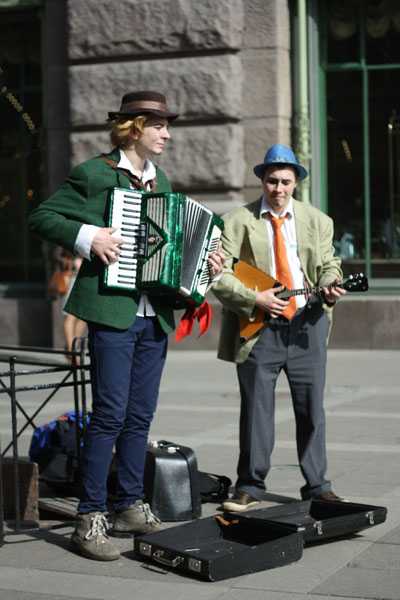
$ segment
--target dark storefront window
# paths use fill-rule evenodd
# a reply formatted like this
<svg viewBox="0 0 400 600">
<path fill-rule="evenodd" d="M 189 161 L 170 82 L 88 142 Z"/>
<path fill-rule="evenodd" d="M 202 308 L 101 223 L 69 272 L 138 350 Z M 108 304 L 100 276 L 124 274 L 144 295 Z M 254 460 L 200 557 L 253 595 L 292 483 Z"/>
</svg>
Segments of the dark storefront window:
<svg viewBox="0 0 400 600">
<path fill-rule="evenodd" d="M 328 181 L 329 215 L 335 220 L 335 244 L 343 259 L 356 253 L 362 257 L 364 244 L 363 203 L 363 147 L 362 124 L 362 105 L 360 92 L 361 86 L 361 73 L 334 72 L 327 79 L 327 107 Z"/>
<path fill-rule="evenodd" d="M 40 8 L 34 10 L 0 11 L 0 212 L 0 267 L 1 271 L 0 280 L 3 289 L 8 284 L 27 284 L 44 280 L 44 268 L 41 247 L 41 242 L 28 235 L 27 217 L 31 210 L 40 202 L 44 187 L 45 169 L 43 136 L 42 57 L 42 29 Z"/>
<path fill-rule="evenodd" d="M 328 213 L 335 219 L 335 245 L 342 258 L 345 274 L 362 270 L 374 278 L 400 278 L 400 272 L 400 55 L 400 3 L 377 0 L 328 0 L 323 7 L 321 50 L 326 93 L 327 203 Z"/>
<path fill-rule="evenodd" d="M 400 277 L 400 223 L 399 219 L 400 205 L 400 102 L 399 94 L 400 86 L 400 69 L 393 71 L 372 71 L 369 76 L 370 89 L 371 89 L 369 105 L 370 135 L 371 154 L 373 158 L 370 170 L 370 192 L 372 244 L 372 258 L 377 259 L 373 274 Z"/>
</svg>

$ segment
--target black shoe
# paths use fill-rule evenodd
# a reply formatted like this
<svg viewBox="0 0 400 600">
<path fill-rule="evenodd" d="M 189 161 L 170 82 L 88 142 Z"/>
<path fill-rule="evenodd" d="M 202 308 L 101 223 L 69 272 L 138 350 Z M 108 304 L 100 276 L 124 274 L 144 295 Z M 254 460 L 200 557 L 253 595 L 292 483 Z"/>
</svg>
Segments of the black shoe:
<svg viewBox="0 0 400 600">
<path fill-rule="evenodd" d="M 223 502 L 222 506 L 224 510 L 237 512 L 244 511 L 260 503 L 261 502 L 247 492 L 240 491 L 236 491 L 231 497 Z"/>
<path fill-rule="evenodd" d="M 313 499 L 317 500 L 330 501 L 340 502 L 345 500 L 344 499 L 338 496 L 332 491 L 327 491 L 313 497 Z"/>
</svg>

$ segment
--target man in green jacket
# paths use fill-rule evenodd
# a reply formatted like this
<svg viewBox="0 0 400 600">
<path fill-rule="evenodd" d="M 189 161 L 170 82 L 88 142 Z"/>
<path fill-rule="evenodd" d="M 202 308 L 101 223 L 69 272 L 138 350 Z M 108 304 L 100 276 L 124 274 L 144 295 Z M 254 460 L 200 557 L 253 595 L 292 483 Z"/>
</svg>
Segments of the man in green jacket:
<svg viewBox="0 0 400 600">
<path fill-rule="evenodd" d="M 143 479 L 148 433 L 156 407 L 160 382 L 167 351 L 167 336 L 175 327 L 173 309 L 159 296 L 107 288 L 103 286 L 104 266 L 118 260 L 124 239 L 114 235 L 115 228 L 108 227 L 108 204 L 111 190 L 115 187 L 169 193 L 171 188 L 167 178 L 161 169 L 155 167 L 148 157 L 160 155 L 169 137 L 168 124 L 179 115 L 168 111 L 164 95 L 152 91 L 131 92 L 124 96 L 119 111 L 108 113 L 111 126 L 110 140 L 114 148 L 110 153 L 97 156 L 73 168 L 61 188 L 31 213 L 29 220 L 30 232 L 85 258 L 64 310 L 88 322 L 92 391 L 92 413 L 84 441 L 81 464 L 81 492 L 76 525 L 71 541 L 73 549 L 85 557 L 97 560 L 116 560 L 120 552 L 107 536 L 108 523 L 106 517 L 107 479 L 114 446 L 117 484 L 113 535 L 123 537 L 155 531 L 163 526 L 143 500 Z M 222 270 L 223 256 L 219 250 L 209 258 L 211 278 Z"/>
</svg>

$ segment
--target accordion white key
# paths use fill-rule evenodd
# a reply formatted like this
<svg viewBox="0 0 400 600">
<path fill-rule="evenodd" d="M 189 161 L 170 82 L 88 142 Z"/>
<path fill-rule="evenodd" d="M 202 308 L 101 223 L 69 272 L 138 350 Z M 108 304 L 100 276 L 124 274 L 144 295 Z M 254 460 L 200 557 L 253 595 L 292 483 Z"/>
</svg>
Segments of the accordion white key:
<svg viewBox="0 0 400 600">
<path fill-rule="evenodd" d="M 110 201 L 109 226 L 118 228 L 114 235 L 124 238 L 119 260 L 105 268 L 104 283 L 106 287 L 149 293 L 165 293 L 177 307 L 189 298 L 198 306 L 202 304 L 209 282 L 209 254 L 216 251 L 223 229 L 223 222 L 221 218 L 199 202 L 182 194 L 166 193 L 154 193 L 118 188 L 113 188 Z"/>
</svg>

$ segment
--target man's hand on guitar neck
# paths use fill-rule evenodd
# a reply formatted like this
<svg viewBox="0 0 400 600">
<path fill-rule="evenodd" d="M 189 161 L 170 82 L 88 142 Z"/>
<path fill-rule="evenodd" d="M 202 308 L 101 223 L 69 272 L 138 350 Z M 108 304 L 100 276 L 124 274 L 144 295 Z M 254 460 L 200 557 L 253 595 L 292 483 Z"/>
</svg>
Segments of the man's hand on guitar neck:
<svg viewBox="0 0 400 600">
<path fill-rule="evenodd" d="M 259 292 L 256 298 L 255 306 L 266 313 L 272 318 L 276 318 L 280 316 L 289 304 L 289 301 L 283 300 L 277 297 L 276 294 L 284 290 L 284 286 L 274 288 L 270 288 L 262 292 Z M 325 287 L 323 287 L 324 299 L 328 305 L 333 305 L 339 300 L 341 296 L 347 293 L 346 290 L 338 286 L 340 279 L 336 278 L 332 283 Z"/>
<path fill-rule="evenodd" d="M 284 286 L 279 286 L 281 287 L 271 288 L 266 290 L 258 293 L 255 304 L 258 308 L 267 313 L 270 317 L 275 318 L 279 317 L 289 304 L 289 301 L 282 300 L 277 297 L 276 294 L 284 290 Z"/>
<path fill-rule="evenodd" d="M 339 300 L 341 296 L 347 293 L 345 289 L 336 286 L 340 283 L 340 278 L 336 278 L 330 285 L 322 288 L 324 293 L 325 300 L 328 305 L 332 305 Z"/>
</svg>

